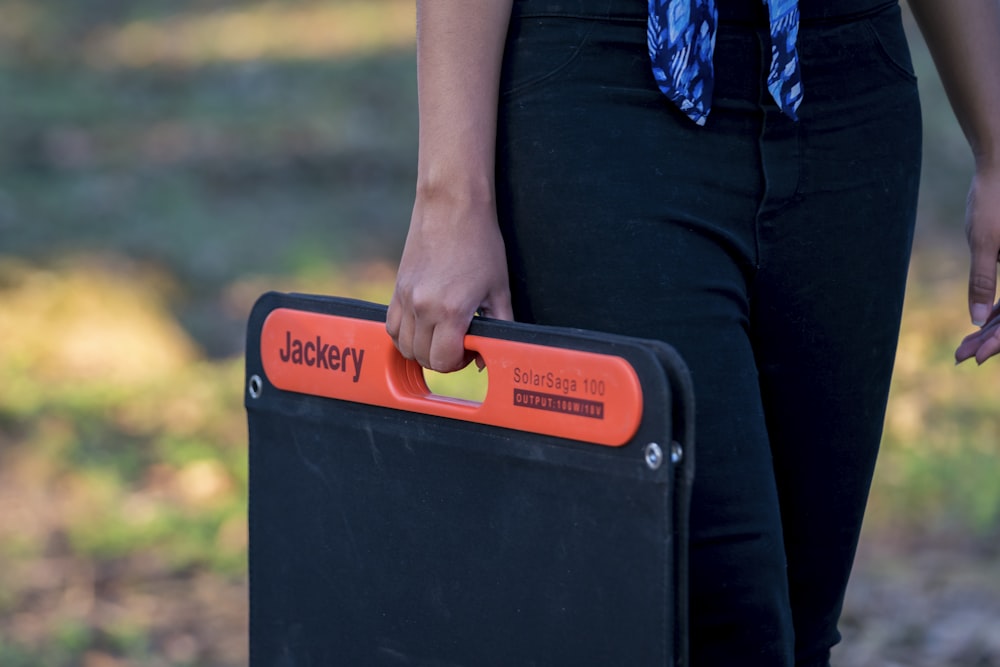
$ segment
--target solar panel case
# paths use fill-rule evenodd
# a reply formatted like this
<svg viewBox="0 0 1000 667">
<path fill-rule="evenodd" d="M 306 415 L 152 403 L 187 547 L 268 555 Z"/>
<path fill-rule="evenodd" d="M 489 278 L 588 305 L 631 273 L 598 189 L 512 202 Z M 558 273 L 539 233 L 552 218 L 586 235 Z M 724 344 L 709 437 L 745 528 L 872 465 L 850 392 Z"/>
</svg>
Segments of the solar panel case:
<svg viewBox="0 0 1000 667">
<path fill-rule="evenodd" d="M 694 463 L 693 402 L 688 372 L 676 352 L 664 343 L 582 331 L 475 319 L 465 343 L 486 361 L 490 385 L 482 404 L 431 395 L 418 367 L 397 354 L 384 330 L 385 307 L 332 297 L 268 293 L 256 303 L 248 324 L 245 397 L 249 426 L 250 667 L 412 666 L 485 667 L 587 665 L 672 666 L 686 664 L 687 510 Z"/>
</svg>

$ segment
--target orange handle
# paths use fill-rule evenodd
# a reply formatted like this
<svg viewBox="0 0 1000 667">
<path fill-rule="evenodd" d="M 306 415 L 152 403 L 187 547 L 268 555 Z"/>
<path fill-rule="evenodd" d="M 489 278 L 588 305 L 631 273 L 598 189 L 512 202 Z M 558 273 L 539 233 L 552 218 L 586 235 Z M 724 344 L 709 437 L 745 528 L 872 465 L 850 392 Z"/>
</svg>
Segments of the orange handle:
<svg viewBox="0 0 1000 667">
<path fill-rule="evenodd" d="M 477 336 L 465 336 L 466 348 L 481 355 L 490 373 L 486 398 L 480 403 L 433 394 L 428 388 L 419 365 L 400 356 L 381 322 L 279 308 L 271 312 L 264 322 L 261 337 L 261 356 L 265 373 L 273 385 L 284 390 L 392 408 L 617 447 L 627 443 L 638 429 L 642 415 L 642 393 L 638 377 L 630 364 L 621 357 Z"/>
</svg>

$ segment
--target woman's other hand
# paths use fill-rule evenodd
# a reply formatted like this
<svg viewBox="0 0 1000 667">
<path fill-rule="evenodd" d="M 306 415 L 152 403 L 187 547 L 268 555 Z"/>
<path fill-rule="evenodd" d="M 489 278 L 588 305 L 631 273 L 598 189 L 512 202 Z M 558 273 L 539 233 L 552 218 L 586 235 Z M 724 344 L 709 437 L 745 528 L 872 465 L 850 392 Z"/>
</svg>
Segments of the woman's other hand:
<svg viewBox="0 0 1000 667">
<path fill-rule="evenodd" d="M 971 255 L 971 263 L 969 283 L 969 308 L 973 323 L 982 328 L 964 339 L 956 351 L 956 362 L 961 362 L 973 357 L 980 364 L 1000 352 L 1000 304 L 996 303 L 998 257 L 1000 259 L 1000 167 L 988 168 L 978 168 L 969 195 L 966 223 L 966 229 Z"/>
</svg>

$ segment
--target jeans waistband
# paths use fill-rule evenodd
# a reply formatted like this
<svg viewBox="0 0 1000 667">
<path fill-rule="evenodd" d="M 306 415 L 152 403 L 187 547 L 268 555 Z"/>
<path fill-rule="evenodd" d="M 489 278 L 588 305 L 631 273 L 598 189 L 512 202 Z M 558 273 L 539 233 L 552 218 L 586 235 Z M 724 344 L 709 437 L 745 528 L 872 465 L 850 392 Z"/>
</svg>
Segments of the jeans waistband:
<svg viewBox="0 0 1000 667">
<path fill-rule="evenodd" d="M 514 0 L 514 15 L 521 17 L 558 16 L 618 20 L 647 20 L 648 0 Z M 800 20 L 805 24 L 816 22 L 846 22 L 873 15 L 897 5 L 899 0 L 799 0 Z M 716 0 L 720 22 L 759 25 L 766 25 L 767 15 L 764 3 L 760 0 Z"/>
</svg>

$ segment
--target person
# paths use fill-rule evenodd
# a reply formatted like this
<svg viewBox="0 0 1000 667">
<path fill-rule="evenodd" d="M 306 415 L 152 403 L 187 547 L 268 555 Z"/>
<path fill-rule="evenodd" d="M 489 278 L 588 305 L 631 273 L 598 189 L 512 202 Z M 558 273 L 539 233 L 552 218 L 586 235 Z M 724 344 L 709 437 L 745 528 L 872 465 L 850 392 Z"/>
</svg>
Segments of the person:
<svg viewBox="0 0 1000 667">
<path fill-rule="evenodd" d="M 880 440 L 898 332 L 915 215 L 921 153 L 921 119 L 915 79 L 897 0 L 799 0 L 795 42 L 801 101 L 788 110 L 769 91 L 773 1 L 716 0 L 710 106 L 701 126 L 664 93 L 650 63 L 648 6 L 662 0 L 418 0 L 419 155 L 415 203 L 385 326 L 402 355 L 438 372 L 456 370 L 469 361 L 462 339 L 474 315 L 661 339 L 675 346 L 690 366 L 696 392 L 698 464 L 691 509 L 691 661 L 693 665 L 828 665 Z M 976 159 L 966 224 L 971 256 L 968 309 L 979 330 L 960 344 L 956 359 L 982 362 L 1000 351 L 1000 307 L 994 307 L 1000 226 L 1000 5 L 996 0 L 909 0 Z"/>
</svg>

